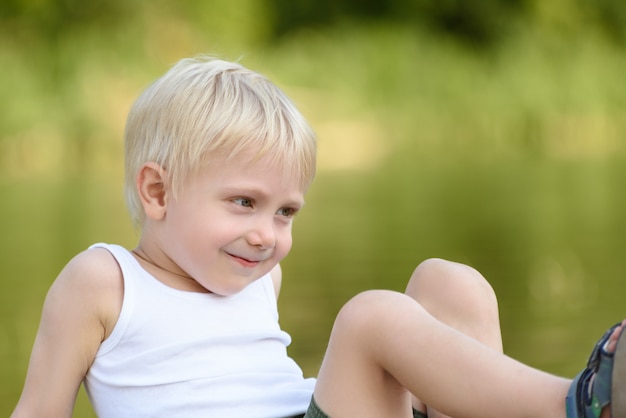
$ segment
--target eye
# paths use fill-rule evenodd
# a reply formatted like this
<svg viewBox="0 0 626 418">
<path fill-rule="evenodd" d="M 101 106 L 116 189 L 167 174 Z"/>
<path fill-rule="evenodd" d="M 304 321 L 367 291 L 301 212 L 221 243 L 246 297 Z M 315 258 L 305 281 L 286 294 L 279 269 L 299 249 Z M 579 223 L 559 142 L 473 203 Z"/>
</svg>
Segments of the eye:
<svg viewBox="0 0 626 418">
<path fill-rule="evenodd" d="M 278 210 L 277 213 L 278 215 L 283 216 L 289 218 L 295 216 L 298 211 L 297 209 L 288 207 L 286 207 Z"/>
<path fill-rule="evenodd" d="M 234 203 L 243 207 L 252 207 L 253 205 L 253 200 L 249 198 L 242 197 L 238 197 L 238 198 L 231 199 Z"/>
</svg>

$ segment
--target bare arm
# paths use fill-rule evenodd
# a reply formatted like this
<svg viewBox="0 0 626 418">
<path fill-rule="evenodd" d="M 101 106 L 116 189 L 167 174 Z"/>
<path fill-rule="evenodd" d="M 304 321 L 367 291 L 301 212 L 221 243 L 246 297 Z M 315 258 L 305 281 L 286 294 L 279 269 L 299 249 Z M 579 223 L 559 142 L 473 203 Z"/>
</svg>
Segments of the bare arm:
<svg viewBox="0 0 626 418">
<path fill-rule="evenodd" d="M 23 391 L 12 418 L 48 416 L 53 417 L 71 417 L 79 387 L 93 360 L 100 344 L 110 333 L 118 317 L 123 297 L 123 284 L 120 270 L 112 256 L 105 249 L 93 249 L 82 253 L 72 259 L 59 275 L 50 289 L 45 301 L 40 325 L 35 341 Z"/>
</svg>

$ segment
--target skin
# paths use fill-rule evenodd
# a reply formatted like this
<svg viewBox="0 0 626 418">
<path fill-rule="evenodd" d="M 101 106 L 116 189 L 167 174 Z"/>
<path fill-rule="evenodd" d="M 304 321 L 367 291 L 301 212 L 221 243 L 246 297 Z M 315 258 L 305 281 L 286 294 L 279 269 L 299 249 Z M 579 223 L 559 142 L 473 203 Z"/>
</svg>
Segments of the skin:
<svg viewBox="0 0 626 418">
<path fill-rule="evenodd" d="M 188 178 L 181 192 L 174 198 L 165 170 L 153 163 L 145 163 L 137 177 L 137 185 L 146 215 L 139 244 L 133 252 L 142 266 L 158 280 L 175 289 L 193 292 L 211 292 L 222 295 L 234 294 L 270 271 L 278 297 L 281 281 L 280 260 L 289 253 L 292 243 L 291 233 L 293 218 L 304 204 L 305 187 L 262 159 L 252 163 L 244 156 L 225 164 L 213 163 Z M 120 313 L 123 297 L 123 279 L 117 263 L 108 251 L 97 248 L 85 251 L 73 258 L 61 272 L 51 287 L 45 301 L 40 326 L 34 345 L 23 391 L 12 417 L 71 417 L 79 387 L 90 366 L 101 343 L 111 334 Z"/>
<path fill-rule="evenodd" d="M 147 218 L 139 244 L 135 251 L 146 269 L 167 285 L 182 290 L 201 292 L 209 291 L 221 295 L 233 295 L 275 267 L 288 253 L 292 244 L 291 230 L 293 217 L 304 204 L 304 191 L 300 184 L 263 160 L 250 164 L 247 158 L 238 158 L 228 164 L 212 163 L 189 178 L 175 200 L 169 189 L 166 173 L 154 163 L 147 163 L 138 175 L 138 187 Z"/>
<path fill-rule="evenodd" d="M 502 354 L 495 297 L 483 277 L 469 267 L 443 260 L 429 260 L 415 270 L 405 294 L 386 291 L 370 291 L 359 295 L 345 305 L 337 317 L 315 391 L 316 401 L 334 418 L 395 416 L 408 418 L 411 404 L 421 408 L 428 404 L 431 416 L 474 417 L 565 417 L 564 399 L 571 381 L 530 368 Z M 137 186 L 146 216 L 138 246 L 133 251 L 140 264 L 158 280 L 175 289 L 193 292 L 211 292 L 222 295 L 234 294 L 270 271 L 278 295 L 281 277 L 279 262 L 290 251 L 292 218 L 304 205 L 305 188 L 263 160 L 252 163 L 245 156 L 225 164 L 209 164 L 186 181 L 182 190 L 174 197 L 165 169 L 153 163 L 145 163 L 137 177 Z M 78 389 L 101 343 L 111 334 L 120 312 L 123 296 L 123 283 L 120 270 L 112 256 L 105 249 L 92 249 L 78 255 L 67 264 L 52 286 L 47 297 L 23 392 L 12 417 L 71 417 Z M 614 351 L 619 328 L 612 336 L 607 348 Z M 412 399 L 410 393 L 420 394 Z M 610 416 L 605 410 L 602 418 Z"/>
<path fill-rule="evenodd" d="M 500 353 L 503 352 L 497 297 L 491 286 L 481 273 L 467 265 L 439 259 L 430 259 L 423 262 L 415 269 L 404 292 L 416 301 L 431 315 L 439 321 L 476 340 Z M 421 411 L 428 411 L 428 418 L 444 418 L 449 417 L 432 408 L 428 408 L 417 397 L 412 396 L 412 406 Z"/>
<path fill-rule="evenodd" d="M 496 295 L 486 279 L 477 271 L 469 266 L 440 259 L 430 259 L 420 264 L 413 273 L 404 294 L 388 291 L 367 291 L 350 300 L 338 314 L 319 375 L 314 396 L 321 409 L 334 418 L 395 416 L 410 418 L 410 405 L 421 411 L 428 410 L 428 418 L 459 417 L 512 417 L 564 418 L 566 396 L 572 381 L 531 368 L 503 354 Z M 614 352 L 626 320 L 611 335 L 605 347 L 608 352 Z M 607 418 L 612 415 L 608 406 L 602 411 L 601 418 Z"/>
</svg>

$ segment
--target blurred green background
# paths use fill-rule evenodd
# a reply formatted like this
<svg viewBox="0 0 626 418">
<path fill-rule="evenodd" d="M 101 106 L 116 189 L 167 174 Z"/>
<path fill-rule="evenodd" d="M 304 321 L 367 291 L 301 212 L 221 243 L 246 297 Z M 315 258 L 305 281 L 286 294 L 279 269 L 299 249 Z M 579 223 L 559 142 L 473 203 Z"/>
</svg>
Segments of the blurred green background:
<svg viewBox="0 0 626 418">
<path fill-rule="evenodd" d="M 126 214 L 122 196 L 122 134 L 127 111 L 139 92 L 180 58 L 203 53 L 236 60 L 269 76 L 294 99 L 320 136 L 319 175 L 308 196 L 306 210 L 296 219 L 294 249 L 284 263 L 285 278 L 280 302 L 282 326 L 295 337 L 290 351 L 309 375 L 316 374 L 336 311 L 356 292 L 371 288 L 402 289 L 416 263 L 433 255 L 469 263 L 484 273 L 499 295 L 505 350 L 520 360 L 555 373 L 573 376 L 583 365 L 592 346 L 604 329 L 626 315 L 624 302 L 626 259 L 626 199 L 622 192 L 626 178 L 626 8 L 621 0 L 379 0 L 214 0 L 210 1 L 118 0 L 5 0 L 0 5 L 0 415 L 7 417 L 19 397 L 46 290 L 69 258 L 96 241 L 107 241 L 132 247 L 137 239 Z M 94 416 L 82 392 L 75 417 Z"/>
</svg>

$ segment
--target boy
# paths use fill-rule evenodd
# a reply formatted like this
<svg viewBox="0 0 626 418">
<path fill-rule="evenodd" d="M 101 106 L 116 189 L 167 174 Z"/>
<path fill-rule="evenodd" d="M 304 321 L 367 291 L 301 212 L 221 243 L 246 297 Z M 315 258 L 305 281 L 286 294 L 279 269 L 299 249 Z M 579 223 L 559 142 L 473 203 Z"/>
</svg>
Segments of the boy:
<svg viewBox="0 0 626 418">
<path fill-rule="evenodd" d="M 70 261 L 57 278 L 47 297 L 25 384 L 13 417 L 71 417 L 77 390 L 83 381 L 96 413 L 102 417 L 327 417 L 404 417 L 423 416 L 428 404 L 429 416 L 482 417 L 566 417 L 566 396 L 569 392 L 567 417 L 586 417 L 609 416 L 609 402 L 616 417 L 624 416 L 623 395 L 625 344 L 618 344 L 623 325 L 616 326 L 602 338 L 587 369 L 573 382 L 529 368 L 502 354 L 496 298 L 483 276 L 469 267 L 441 260 L 427 260 L 414 271 L 405 294 L 388 291 L 369 291 L 354 298 L 339 312 L 317 381 L 306 378 L 285 352 L 291 338 L 279 328 L 276 304 L 281 282 L 280 260 L 290 251 L 292 218 L 304 206 L 304 196 L 315 173 L 315 136 L 292 102 L 267 79 L 234 63 L 215 60 L 182 60 L 141 95 L 129 113 L 126 131 L 126 197 L 134 223 L 142 229 L 139 243 L 132 252 L 115 245 L 97 244 Z"/>
</svg>

